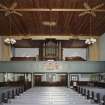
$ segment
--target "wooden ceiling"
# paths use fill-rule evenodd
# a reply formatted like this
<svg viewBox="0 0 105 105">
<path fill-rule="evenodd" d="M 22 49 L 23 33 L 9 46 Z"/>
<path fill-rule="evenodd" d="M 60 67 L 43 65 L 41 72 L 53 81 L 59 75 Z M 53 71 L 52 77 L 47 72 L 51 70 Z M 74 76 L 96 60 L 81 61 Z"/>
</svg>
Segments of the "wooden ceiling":
<svg viewBox="0 0 105 105">
<path fill-rule="evenodd" d="M 9 16 L 5 16 L 5 9 L 4 11 L 1 7 L 0 12 L 0 35 L 56 35 L 54 36 L 59 35 L 72 35 L 76 36 L 81 35 L 94 35 L 98 36 L 102 35 L 105 31 L 105 5 L 99 9 L 104 11 L 97 12 L 99 11 L 95 11 L 96 15 L 96 17 L 91 16 L 93 15 L 87 14 L 86 15 L 79 17 L 78 15 L 82 12 L 78 10 L 81 9 L 84 11 L 85 11 L 84 5 L 83 7 L 84 2 L 87 2 L 91 8 L 99 4 L 104 3 L 105 3 L 105 0 L 0 0 L 0 4 L 4 5 L 8 7 L 9 7 L 15 2 L 18 4 L 16 8 L 18 12 L 22 14 L 24 16 L 19 16 L 15 14 L 10 14 Z M 43 21 L 56 22 L 56 25 L 54 26 L 47 26 L 42 24 Z M 43 8 L 41 11 L 40 8 Z M 64 11 L 62 10 L 60 9 L 64 9 Z M 76 9 L 73 11 L 71 10 Z M 52 10 L 52 11 L 50 10 L 51 8 Z M 56 10 L 59 9 L 58 11 Z M 33 12 L 32 10 L 33 8 Z"/>
</svg>

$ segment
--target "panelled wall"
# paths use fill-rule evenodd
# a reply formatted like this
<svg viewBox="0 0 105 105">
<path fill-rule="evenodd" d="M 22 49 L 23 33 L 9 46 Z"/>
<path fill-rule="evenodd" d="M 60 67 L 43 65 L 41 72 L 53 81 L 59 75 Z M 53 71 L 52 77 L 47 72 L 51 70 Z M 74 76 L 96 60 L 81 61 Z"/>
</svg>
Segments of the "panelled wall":
<svg viewBox="0 0 105 105">
<path fill-rule="evenodd" d="M 80 61 L 76 62 L 76 61 L 71 62 L 67 61 L 19 61 L 21 62 L 15 61 L 9 61 L 5 62 L 0 62 L 0 72 L 29 72 L 27 73 L 32 72 L 32 73 L 35 72 L 41 73 L 44 72 L 51 72 L 66 73 L 92 73 L 101 72 L 105 72 L 105 61 Z"/>
</svg>

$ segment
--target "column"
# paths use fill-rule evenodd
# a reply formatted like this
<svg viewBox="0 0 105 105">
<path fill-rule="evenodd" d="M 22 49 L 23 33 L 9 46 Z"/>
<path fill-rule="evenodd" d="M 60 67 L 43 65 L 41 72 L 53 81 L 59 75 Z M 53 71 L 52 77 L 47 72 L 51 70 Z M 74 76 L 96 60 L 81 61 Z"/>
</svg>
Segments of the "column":
<svg viewBox="0 0 105 105">
<path fill-rule="evenodd" d="M 70 74 L 68 72 L 67 77 L 67 87 L 70 88 Z"/>
<path fill-rule="evenodd" d="M 34 73 L 32 73 L 31 78 L 31 86 L 33 89 L 34 85 Z"/>
<path fill-rule="evenodd" d="M 26 73 L 24 74 L 25 78 L 25 86 L 27 90 L 29 88 L 28 83 L 28 73 Z"/>
</svg>

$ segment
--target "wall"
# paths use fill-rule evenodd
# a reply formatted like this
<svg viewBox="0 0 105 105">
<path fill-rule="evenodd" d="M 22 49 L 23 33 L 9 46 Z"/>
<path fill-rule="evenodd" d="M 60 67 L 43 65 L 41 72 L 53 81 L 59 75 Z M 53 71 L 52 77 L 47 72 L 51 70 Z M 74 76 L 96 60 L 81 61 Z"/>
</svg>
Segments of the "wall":
<svg viewBox="0 0 105 105">
<path fill-rule="evenodd" d="M 79 74 L 79 81 L 90 81 L 91 77 L 91 74 Z"/>
<path fill-rule="evenodd" d="M 70 76 L 74 75 L 78 76 L 80 82 L 81 81 L 90 81 L 91 79 L 91 75 L 93 74 L 87 74 L 84 73 L 80 74 L 70 74 Z M 70 79 L 71 81 L 71 76 Z"/>
<path fill-rule="evenodd" d="M 99 48 L 100 54 L 100 59 L 101 61 L 105 61 L 105 34 L 103 34 L 100 38 L 100 42 L 99 46 L 100 44 L 100 50 Z"/>
<path fill-rule="evenodd" d="M 96 43 L 93 44 L 89 46 L 88 51 L 88 60 L 91 61 L 99 61 L 100 50 L 99 49 L 99 43 L 100 41 L 98 37 Z"/>
<path fill-rule="evenodd" d="M 4 80 L 4 78 L 3 73 L 0 73 L 0 82 L 3 82 Z"/>
<path fill-rule="evenodd" d="M 66 56 L 67 57 L 79 56 L 85 59 L 86 59 L 86 48 L 63 48 L 63 58 L 64 60 Z"/>
<path fill-rule="evenodd" d="M 38 55 L 39 55 L 39 48 L 15 48 L 14 55 L 16 57 L 34 57 Z"/>
<path fill-rule="evenodd" d="M 8 37 L 5 36 L 0 36 L 0 61 L 9 61 L 12 56 L 11 48 L 10 45 L 7 45 L 4 43 L 4 39 Z"/>
</svg>

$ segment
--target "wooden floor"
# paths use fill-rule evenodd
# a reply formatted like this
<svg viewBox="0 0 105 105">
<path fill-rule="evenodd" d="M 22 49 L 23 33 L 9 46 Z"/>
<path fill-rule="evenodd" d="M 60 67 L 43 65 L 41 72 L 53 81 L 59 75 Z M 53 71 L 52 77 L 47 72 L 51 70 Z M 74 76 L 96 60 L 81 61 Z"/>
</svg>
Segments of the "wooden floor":
<svg viewBox="0 0 105 105">
<path fill-rule="evenodd" d="M 86 99 L 82 96 L 71 89 L 70 88 L 60 87 L 38 87 L 30 89 L 22 94 L 20 95 L 22 96 L 18 96 L 14 99 L 10 100 L 11 101 L 7 104 L 2 104 L 5 105 L 92 105 L 92 103 L 88 100 Z M 98 104 L 93 104 L 96 105 Z"/>
</svg>

